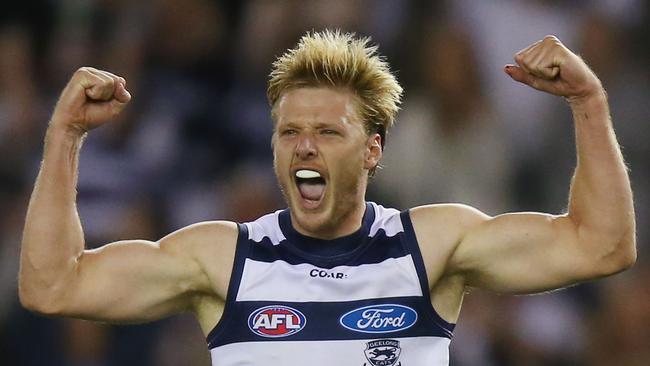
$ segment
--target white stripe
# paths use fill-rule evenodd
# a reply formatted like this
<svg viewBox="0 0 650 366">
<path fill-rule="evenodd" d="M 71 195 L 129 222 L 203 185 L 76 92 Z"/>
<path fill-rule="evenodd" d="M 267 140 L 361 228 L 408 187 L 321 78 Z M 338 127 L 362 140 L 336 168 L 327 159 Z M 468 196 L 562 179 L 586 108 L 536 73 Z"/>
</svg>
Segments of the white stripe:
<svg viewBox="0 0 650 366">
<path fill-rule="evenodd" d="M 236 297 L 236 301 L 278 301 L 307 302 L 318 301 L 322 302 L 345 301 L 404 296 L 423 296 L 412 258 L 410 254 L 399 258 L 390 258 L 375 264 L 365 264 L 357 266 L 340 266 L 329 269 L 322 269 L 313 265 L 304 263 L 295 265 L 279 260 L 269 263 L 246 259 L 239 290 Z M 331 274 L 336 277 L 339 273 L 345 278 L 320 277 L 318 273 Z M 316 277 L 311 276 L 312 271 L 316 271 Z"/>
<path fill-rule="evenodd" d="M 281 210 L 263 216 L 252 222 L 244 223 L 248 227 L 249 235 L 249 239 L 260 243 L 265 237 L 269 238 L 273 245 L 277 245 L 282 241 L 286 239 L 280 228 L 279 223 L 279 214 Z M 371 201 L 371 205 L 375 213 L 375 219 L 370 228 L 369 237 L 373 237 L 380 229 L 384 229 L 388 237 L 392 237 L 399 233 L 404 231 L 399 211 L 391 208 L 386 208 Z"/>
<path fill-rule="evenodd" d="M 264 341 L 235 343 L 217 347 L 211 350 L 212 366 L 256 365 L 291 366 L 318 366 L 351 365 L 357 366 L 370 365 L 365 353 L 367 342 L 377 340 L 376 339 L 335 341 L 292 341 L 270 342 Z M 449 366 L 449 347 L 450 339 L 437 337 L 409 337 L 407 338 L 391 338 L 399 341 L 399 356 L 395 364 L 400 363 L 405 366 Z"/>
<path fill-rule="evenodd" d="M 369 233 L 369 237 L 374 237 L 379 230 L 379 229 L 383 229 L 388 237 L 394 236 L 404 231 L 404 229 L 401 221 L 400 212 L 395 209 L 388 209 L 374 203 L 371 203 L 375 211 L 375 219 L 372 225 Z"/>
<path fill-rule="evenodd" d="M 260 243 L 264 237 L 268 237 L 271 241 L 273 245 L 277 245 L 282 241 L 286 239 L 280 228 L 279 223 L 279 211 L 274 212 L 276 213 L 267 214 L 252 222 L 246 223 L 244 224 L 248 227 L 249 239 Z"/>
</svg>

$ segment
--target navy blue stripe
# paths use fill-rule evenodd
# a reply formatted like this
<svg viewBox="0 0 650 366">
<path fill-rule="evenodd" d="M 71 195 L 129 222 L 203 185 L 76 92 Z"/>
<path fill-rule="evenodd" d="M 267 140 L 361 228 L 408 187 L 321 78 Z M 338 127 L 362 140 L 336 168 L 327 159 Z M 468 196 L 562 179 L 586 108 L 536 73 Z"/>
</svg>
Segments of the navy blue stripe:
<svg viewBox="0 0 650 366">
<path fill-rule="evenodd" d="M 292 265 L 307 263 L 323 268 L 330 269 L 339 265 L 356 266 L 363 264 L 372 264 L 379 263 L 390 258 L 399 258 L 409 254 L 401 243 L 403 234 L 402 232 L 392 237 L 387 237 L 384 230 L 380 229 L 374 237 L 366 237 L 358 243 L 358 249 L 344 256 L 326 257 L 321 257 L 317 259 L 307 259 L 287 243 L 286 239 L 277 245 L 273 245 L 267 236 L 260 242 L 252 242 L 249 254 L 250 259 L 257 261 L 270 263 L 280 259 L 285 261 Z"/>
<path fill-rule="evenodd" d="M 232 327 L 218 339 L 212 339 L 209 343 L 210 349 L 227 344 L 241 342 L 272 341 L 306 341 L 329 340 L 350 340 L 389 337 L 393 338 L 427 336 L 451 338 L 451 329 L 443 328 L 426 315 L 429 311 L 421 297 L 395 297 L 389 298 L 341 302 L 286 302 L 246 301 L 237 303 L 237 311 L 230 314 Z M 414 325 L 406 329 L 394 332 L 376 333 L 367 333 L 350 330 L 340 325 L 340 317 L 349 312 L 368 305 L 397 304 L 411 308 L 418 313 L 418 318 Z M 284 305 L 300 311 L 306 318 L 305 327 L 295 334 L 286 337 L 276 338 L 271 338 L 258 335 L 249 328 L 248 317 L 258 309 L 270 305 Z"/>
<path fill-rule="evenodd" d="M 206 337 L 209 345 L 215 339 L 221 336 L 228 327 L 232 320 L 237 308 L 236 299 L 242 276 L 245 262 L 250 248 L 250 243 L 248 239 L 248 229 L 246 225 L 238 224 L 238 234 L 237 243 L 235 251 L 235 255 L 224 309 L 223 313 L 219 321 Z"/>
<path fill-rule="evenodd" d="M 278 223 L 290 246 L 294 247 L 299 253 L 307 258 L 319 260 L 324 257 L 343 257 L 352 253 L 359 249 L 359 244 L 368 234 L 375 219 L 375 212 L 372 204 L 366 202 L 366 207 L 358 230 L 348 235 L 332 239 L 322 239 L 310 237 L 299 233 L 293 226 L 289 209 L 280 212 L 278 215 Z"/>
<path fill-rule="evenodd" d="M 429 297 L 430 290 L 428 282 L 428 277 L 415 232 L 410 216 L 410 210 L 406 210 L 399 213 L 404 230 L 405 242 L 412 257 L 420 282 L 422 293 L 428 295 L 423 297 L 424 301 L 429 309 L 429 314 L 434 322 L 438 323 L 440 327 L 448 330 L 450 339 L 455 325 L 455 324 L 444 321 L 433 307 Z"/>
<path fill-rule="evenodd" d="M 411 252 L 423 294 L 428 294 L 430 291 L 428 283 L 428 278 L 417 240 L 410 218 L 409 210 L 400 212 L 400 217 L 404 231 L 405 238 L 404 239 L 404 243 L 407 247 L 409 252 Z"/>
<path fill-rule="evenodd" d="M 307 236 L 300 233 L 294 229 L 291 219 L 291 215 L 289 210 L 281 211 L 278 216 L 278 223 L 282 232 L 287 239 L 280 244 L 292 253 L 294 257 L 309 261 L 310 263 L 323 268 L 331 268 L 340 265 L 348 264 L 352 258 L 355 258 L 365 251 L 368 245 L 368 238 L 370 229 L 375 219 L 375 211 L 372 203 L 366 203 L 366 208 L 358 230 L 353 233 L 346 236 L 328 240 L 320 239 Z"/>
</svg>

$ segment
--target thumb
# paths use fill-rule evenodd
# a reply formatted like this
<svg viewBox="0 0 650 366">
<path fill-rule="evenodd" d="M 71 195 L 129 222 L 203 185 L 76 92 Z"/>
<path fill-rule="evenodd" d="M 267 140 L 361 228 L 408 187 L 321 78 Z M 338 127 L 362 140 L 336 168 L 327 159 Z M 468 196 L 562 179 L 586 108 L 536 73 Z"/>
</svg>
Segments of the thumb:
<svg viewBox="0 0 650 366">
<path fill-rule="evenodd" d="M 504 68 L 504 72 L 510 76 L 514 80 L 534 88 L 538 90 L 545 91 L 550 91 L 554 89 L 552 81 L 540 78 L 528 73 L 520 67 L 515 65 L 508 64 Z"/>
<path fill-rule="evenodd" d="M 95 128 L 107 121 L 119 115 L 125 108 L 128 104 L 128 102 L 122 102 L 116 99 L 113 99 L 109 101 L 93 102 L 86 107 L 86 112 L 85 114 L 88 126 L 87 127 L 88 130 Z"/>
<path fill-rule="evenodd" d="M 522 68 L 515 65 L 508 64 L 504 68 L 505 73 L 509 75 L 514 80 L 528 85 L 530 80 L 533 76 L 525 72 Z"/>
</svg>

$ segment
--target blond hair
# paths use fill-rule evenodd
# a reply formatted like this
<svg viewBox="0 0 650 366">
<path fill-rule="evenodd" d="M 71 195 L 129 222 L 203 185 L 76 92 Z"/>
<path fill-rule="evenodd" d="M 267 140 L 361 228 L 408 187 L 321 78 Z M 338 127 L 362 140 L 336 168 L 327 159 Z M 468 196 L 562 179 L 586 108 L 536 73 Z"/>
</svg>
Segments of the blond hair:
<svg viewBox="0 0 650 366">
<path fill-rule="evenodd" d="M 368 134 L 380 133 L 382 147 L 385 143 L 386 131 L 393 125 L 395 116 L 399 108 L 402 90 L 394 75 L 390 72 L 388 63 L 377 53 L 377 46 L 369 46 L 370 38 L 356 38 L 354 33 L 343 33 L 339 30 L 327 30 L 320 32 L 309 32 L 301 38 L 297 46 L 289 50 L 274 62 L 268 85 L 267 96 L 272 109 L 284 92 L 300 87 L 321 86 L 345 87 L 350 89 L 359 99 L 359 111 Z"/>
</svg>

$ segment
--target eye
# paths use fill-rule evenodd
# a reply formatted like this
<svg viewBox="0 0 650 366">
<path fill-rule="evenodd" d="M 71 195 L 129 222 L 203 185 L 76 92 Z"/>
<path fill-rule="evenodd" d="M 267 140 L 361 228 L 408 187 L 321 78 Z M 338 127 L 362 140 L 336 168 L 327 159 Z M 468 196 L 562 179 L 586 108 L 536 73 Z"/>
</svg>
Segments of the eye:
<svg viewBox="0 0 650 366">
<path fill-rule="evenodd" d="M 298 131 L 294 129 L 292 129 L 288 128 L 290 129 L 285 129 L 281 130 L 280 134 L 283 136 L 292 136 L 297 135 Z"/>
<path fill-rule="evenodd" d="M 336 131 L 332 129 L 323 129 L 319 132 L 324 135 L 339 135 L 338 131 Z"/>
</svg>

